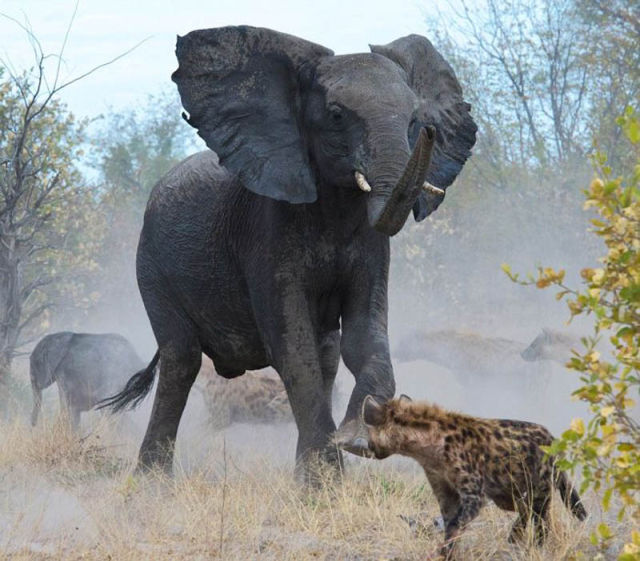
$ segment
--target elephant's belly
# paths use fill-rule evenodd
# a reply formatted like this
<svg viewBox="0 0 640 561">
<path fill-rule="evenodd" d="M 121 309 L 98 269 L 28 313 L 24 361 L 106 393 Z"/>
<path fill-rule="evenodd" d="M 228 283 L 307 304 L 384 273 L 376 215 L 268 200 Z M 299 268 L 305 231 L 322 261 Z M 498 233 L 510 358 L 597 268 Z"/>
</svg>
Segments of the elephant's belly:
<svg viewBox="0 0 640 561">
<path fill-rule="evenodd" d="M 195 306 L 189 312 L 190 317 L 196 319 L 199 339 L 203 352 L 213 360 L 217 373 L 226 377 L 233 377 L 241 374 L 246 370 L 252 370 L 262 368 L 270 364 L 270 360 L 255 322 L 248 298 L 226 283 L 217 283 L 218 298 L 207 298 L 207 306 Z"/>
<path fill-rule="evenodd" d="M 249 328 L 244 325 L 228 324 L 217 324 L 214 319 L 210 327 L 208 323 L 201 331 L 200 341 L 204 353 L 211 358 L 218 374 L 230 378 L 240 375 L 247 370 L 256 370 L 270 365 L 271 361 L 257 330 Z"/>
</svg>

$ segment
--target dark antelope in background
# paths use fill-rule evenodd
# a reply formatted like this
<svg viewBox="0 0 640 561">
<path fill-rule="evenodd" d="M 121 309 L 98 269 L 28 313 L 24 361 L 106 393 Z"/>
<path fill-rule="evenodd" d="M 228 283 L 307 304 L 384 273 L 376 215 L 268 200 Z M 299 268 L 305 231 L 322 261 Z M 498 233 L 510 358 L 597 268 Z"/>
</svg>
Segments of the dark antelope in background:
<svg viewBox="0 0 640 561">
<path fill-rule="evenodd" d="M 173 76 L 191 124 L 212 150 L 194 155 L 175 167 L 155 186 L 147 206 L 137 257 L 137 274 L 141 293 L 158 345 L 161 366 L 153 410 L 139 459 L 142 466 L 157 464 L 170 471 L 178 424 L 204 353 L 213 360 L 217 373 L 229 378 L 270 365 L 276 369 L 284 383 L 299 432 L 297 458 L 302 461 L 312 453 L 338 465 L 341 459 L 331 438 L 336 429 L 331 410 L 331 395 L 340 355 L 357 381 L 337 441 L 354 453 L 367 449 L 366 432 L 359 419 L 360 404 L 368 393 L 387 400 L 395 391 L 387 334 L 389 238 L 402 228 L 410 212 L 420 221 L 436 209 L 468 157 L 477 131 L 453 70 L 426 38 L 412 34 L 384 46 L 373 46 L 370 53 L 336 56 L 325 47 L 271 30 L 241 26 L 194 31 L 178 39 L 176 52 L 179 66 Z M 132 378 L 125 389 L 109 402 L 117 409 L 128 406 L 148 391 L 153 381 L 153 369 L 145 369 Z"/>
<path fill-rule="evenodd" d="M 55 382 L 58 387 L 61 409 L 67 414 L 74 428 L 78 427 L 81 412 L 88 411 L 100 401 L 120 389 L 133 372 L 144 364 L 130 344 L 123 336 L 115 334 L 92 334 L 65 332 L 58 332 L 44 337 L 36 346 L 30 356 L 30 377 L 34 401 L 31 422 L 34 427 L 37 422 L 42 403 L 42 391 Z"/>
</svg>

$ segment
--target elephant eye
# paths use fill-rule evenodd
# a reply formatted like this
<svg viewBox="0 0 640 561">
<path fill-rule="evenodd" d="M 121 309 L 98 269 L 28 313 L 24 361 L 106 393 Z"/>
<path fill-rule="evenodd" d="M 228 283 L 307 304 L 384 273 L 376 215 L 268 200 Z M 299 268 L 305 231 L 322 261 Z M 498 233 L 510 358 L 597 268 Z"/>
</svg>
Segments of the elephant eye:
<svg viewBox="0 0 640 561">
<path fill-rule="evenodd" d="M 337 105 L 333 104 L 328 107 L 329 117 L 333 123 L 338 124 L 342 122 L 344 116 L 342 108 Z"/>
</svg>

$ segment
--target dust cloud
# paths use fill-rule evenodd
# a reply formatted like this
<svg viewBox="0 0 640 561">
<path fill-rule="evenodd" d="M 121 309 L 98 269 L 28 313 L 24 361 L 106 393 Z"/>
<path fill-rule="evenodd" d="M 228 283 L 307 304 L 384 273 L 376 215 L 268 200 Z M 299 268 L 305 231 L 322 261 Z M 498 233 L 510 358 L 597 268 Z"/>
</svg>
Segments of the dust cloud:
<svg viewBox="0 0 640 561">
<path fill-rule="evenodd" d="M 590 241 L 587 218 L 582 210 L 578 184 L 589 176 L 584 172 L 574 181 L 575 189 L 554 193 L 550 188 L 536 194 L 536 186 L 515 186 L 512 193 L 499 192 L 463 181 L 453 186 L 440 210 L 418 225 L 410 217 L 402 233 L 393 239 L 389 300 L 389 333 L 397 390 L 416 399 L 423 399 L 473 415 L 524 419 L 545 424 L 557 435 L 573 417 L 585 413 L 585 409 L 569 398 L 578 381 L 578 376 L 555 361 L 526 362 L 515 352 L 508 356 L 493 343 L 499 338 L 513 342 L 515 348 L 522 350 L 545 328 L 555 329 L 577 338 L 589 333 L 589 323 L 566 324 L 569 317 L 565 304 L 556 301 L 553 290 L 542 291 L 513 284 L 501 270 L 501 263 L 509 263 L 514 271 L 528 273 L 541 264 L 566 268 L 568 282 L 577 285 L 579 269 L 593 264 L 601 248 Z M 113 254 L 107 275 L 100 279 L 94 290 L 103 296 L 89 312 L 79 313 L 67 309 L 56 317 L 50 331 L 70 329 L 81 332 L 116 332 L 128 337 L 144 361 L 151 359 L 157 347 L 138 291 L 135 276 L 135 250 L 141 219 L 123 229 L 128 239 L 114 240 L 123 251 Z M 295 426 L 285 425 L 267 426 L 237 425 L 224 432 L 231 450 L 252 450 L 271 457 L 278 463 L 292 461 L 295 449 Z M 202 392 L 192 391 L 180 427 L 179 440 L 191 443 L 178 448 L 191 466 L 207 452 L 197 445 L 206 441 L 211 431 Z M 413 360 L 400 360 L 395 351 L 416 332 L 465 335 L 459 342 L 453 336 L 433 360 L 433 349 L 415 348 Z M 337 424 L 341 421 L 354 381 L 342 362 L 339 368 L 334 416 Z M 128 414 L 127 430 L 136 441 L 142 440 L 153 399 L 151 394 L 138 409 Z M 58 405 L 54 387 L 44 392 L 45 414 L 54 415 Z M 22 360 L 16 367 L 24 378 L 28 365 Z M 83 415 L 98 418 L 98 412 Z"/>
<path fill-rule="evenodd" d="M 545 326 L 578 337 L 589 332 L 588 323 L 565 325 L 569 315 L 564 304 L 556 301 L 553 292 L 513 284 L 500 269 L 501 263 L 509 263 L 514 271 L 531 272 L 538 263 L 567 269 L 568 283 L 578 284 L 578 270 L 594 263 L 600 248 L 591 246 L 578 196 L 536 199 L 523 188 L 513 194 L 475 193 L 466 182 L 453 188 L 444 205 L 430 218 L 417 226 L 411 220 L 392 245 L 389 312 L 390 344 L 398 393 L 473 415 L 522 419 L 546 424 L 557 436 L 573 418 L 587 411 L 569 396 L 578 383 L 578 376 L 554 361 L 525 362 L 517 352 L 506 353 L 494 341 L 499 338 L 511 341 L 514 349 L 524 350 Z M 84 448 L 76 453 L 77 437 L 70 444 L 69 456 L 108 451 L 117 480 L 86 474 L 80 468 L 70 467 L 73 475 L 56 475 L 53 481 L 46 466 L 67 462 L 56 455 L 11 472 L 1 487 L 0 542 L 6 553 L 25 544 L 33 555 L 53 555 L 104 541 L 109 535 L 90 509 L 97 496 L 112 497 L 128 492 L 126 474 L 132 470 L 154 400 L 152 394 L 136 409 L 116 421 L 99 412 L 84 413 L 80 441 Z M 190 477 L 212 469 L 211 481 L 219 482 L 221 461 L 236 477 L 280 468 L 292 472 L 297 432 L 294 424 L 236 424 L 218 432 L 211 427 L 203 392 L 192 389 L 179 431 L 176 452 L 177 473 Z M 128 338 L 146 362 L 157 349 L 135 281 L 135 239 L 122 240 L 126 251 L 114 256 L 113 274 L 102 279 L 95 290 L 104 296 L 88 314 L 67 310 L 55 319 L 50 331 L 70 329 L 81 332 L 117 332 Z M 404 340 L 417 332 L 447 334 L 436 357 L 432 348 L 417 346 L 410 361 L 396 355 Z M 340 423 L 355 381 L 342 362 L 338 373 L 334 407 L 335 422 Z M 54 427 L 59 404 L 54 387 L 44 391 L 43 423 L 30 438 L 43 438 Z M 397 469 L 419 477 L 417 465 L 394 457 L 379 463 L 348 456 L 346 464 L 359 469 L 374 464 L 382 470 Z M 31 400 L 26 396 L 23 410 L 15 415 L 24 435 L 32 429 L 26 426 Z M 28 361 L 22 359 L 15 364 L 19 377 L 28 382 Z M 113 507 L 116 518 L 136 515 Z M 148 495 L 164 502 L 162 488 Z M 20 458 L 44 455 L 27 450 Z M 462 204 L 472 195 L 474 204 Z M 104 422 L 110 425 L 105 435 Z"/>
</svg>

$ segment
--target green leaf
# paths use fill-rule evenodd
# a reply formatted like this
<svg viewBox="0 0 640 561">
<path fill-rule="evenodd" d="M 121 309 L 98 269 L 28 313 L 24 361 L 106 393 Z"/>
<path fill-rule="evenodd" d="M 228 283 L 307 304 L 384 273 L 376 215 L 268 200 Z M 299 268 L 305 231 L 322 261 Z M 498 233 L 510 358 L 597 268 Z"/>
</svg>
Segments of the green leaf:
<svg viewBox="0 0 640 561">
<path fill-rule="evenodd" d="M 631 302 L 640 302 L 640 285 L 636 284 L 623 288 L 620 292 L 620 297 Z"/>
<path fill-rule="evenodd" d="M 636 120 L 631 120 L 626 127 L 626 132 L 627 136 L 632 143 L 636 144 L 640 142 L 640 123 Z"/>
<path fill-rule="evenodd" d="M 597 527 L 597 531 L 603 539 L 607 540 L 612 538 L 613 534 L 611 530 L 608 525 L 604 523 L 600 523 Z"/>
</svg>

